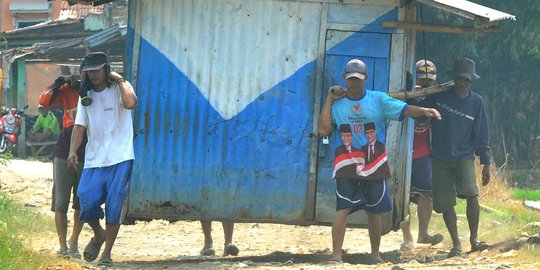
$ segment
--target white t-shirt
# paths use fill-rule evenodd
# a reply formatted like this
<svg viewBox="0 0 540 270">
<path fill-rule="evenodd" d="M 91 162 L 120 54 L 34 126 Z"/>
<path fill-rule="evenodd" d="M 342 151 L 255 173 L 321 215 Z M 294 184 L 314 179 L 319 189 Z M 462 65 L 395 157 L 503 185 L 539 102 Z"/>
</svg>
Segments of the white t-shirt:
<svg viewBox="0 0 540 270">
<path fill-rule="evenodd" d="M 88 141 L 85 151 L 85 159 L 84 168 L 106 167 L 121 163 L 121 162 L 134 159 L 133 140 L 133 127 L 131 111 L 123 107 L 119 86 L 115 83 L 100 92 L 88 91 L 88 96 L 92 98 L 93 102 L 88 106 L 83 106 L 79 97 L 75 124 L 85 126 L 87 131 Z M 132 88 L 131 84 L 126 81 L 126 87 Z"/>
</svg>

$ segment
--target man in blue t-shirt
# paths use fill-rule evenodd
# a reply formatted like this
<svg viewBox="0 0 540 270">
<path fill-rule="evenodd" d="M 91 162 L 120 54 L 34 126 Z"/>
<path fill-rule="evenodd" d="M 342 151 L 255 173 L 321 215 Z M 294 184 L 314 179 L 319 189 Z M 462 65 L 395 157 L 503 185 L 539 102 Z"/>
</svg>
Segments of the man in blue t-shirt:
<svg viewBox="0 0 540 270">
<path fill-rule="evenodd" d="M 365 123 L 374 122 L 377 132 L 377 140 L 385 143 L 386 120 L 402 120 L 405 116 L 418 117 L 427 117 L 440 118 L 439 112 L 434 109 L 409 105 L 399 100 L 393 98 L 382 92 L 366 90 L 364 85 L 368 76 L 366 66 L 361 60 L 353 59 L 345 67 L 344 77 L 347 87 L 346 91 L 338 86 L 331 87 L 320 115 L 318 126 L 319 135 L 323 136 L 331 134 L 335 126 L 346 124 L 351 125 L 353 136 L 353 147 L 358 148 L 368 143 L 363 127 Z M 331 261 L 342 262 L 342 246 L 344 238 L 348 215 L 360 209 L 365 209 L 368 217 L 368 228 L 371 245 L 371 253 L 370 258 L 372 263 L 378 263 L 382 262 L 379 251 L 382 228 L 381 221 L 381 214 L 390 211 L 392 207 L 391 198 L 385 179 L 373 180 L 365 180 L 354 178 L 336 178 L 336 198 L 337 202 L 336 211 L 332 227 L 333 249 Z"/>
<path fill-rule="evenodd" d="M 432 135 L 431 150 L 433 173 L 433 208 L 437 213 L 442 213 L 446 225 L 453 242 L 453 246 L 447 257 L 460 256 L 462 250 L 457 228 L 457 217 L 454 207 L 456 203 L 456 196 L 467 200 L 467 219 L 469 224 L 471 251 L 478 251 L 488 248 L 487 244 L 478 240 L 479 210 L 480 210 L 478 198 L 479 191 L 476 183 L 474 155 L 478 155 L 483 166 L 482 175 L 482 185 L 487 185 L 490 180 L 490 173 L 489 169 L 491 161 L 489 144 L 490 137 L 487 117 L 484 108 L 483 98 L 478 94 L 470 90 L 471 82 L 480 78 L 475 72 L 475 62 L 467 58 L 460 58 L 455 61 L 453 70 L 449 72 L 456 85 L 448 91 L 427 97 L 422 104 L 432 106 L 440 111 L 442 116 L 442 121 L 436 121 L 432 123 Z"/>
</svg>

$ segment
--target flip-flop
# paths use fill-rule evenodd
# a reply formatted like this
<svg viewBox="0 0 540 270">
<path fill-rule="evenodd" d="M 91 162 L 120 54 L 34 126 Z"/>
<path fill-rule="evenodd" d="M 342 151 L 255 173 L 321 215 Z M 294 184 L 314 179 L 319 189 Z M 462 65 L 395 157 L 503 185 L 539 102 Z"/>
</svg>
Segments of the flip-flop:
<svg viewBox="0 0 540 270">
<path fill-rule="evenodd" d="M 471 242 L 471 252 L 481 251 L 486 249 L 489 248 L 489 245 L 484 242 L 480 241 L 475 241 L 477 242 Z"/>
<path fill-rule="evenodd" d="M 99 266 L 104 266 L 108 267 L 113 266 L 113 260 L 110 258 L 100 258 L 100 259 L 97 264 Z"/>
<path fill-rule="evenodd" d="M 227 255 L 237 256 L 239 252 L 239 251 L 238 247 L 231 243 L 230 243 L 226 245 L 224 249 L 223 256 L 229 256 Z"/>
<path fill-rule="evenodd" d="M 87 245 L 84 250 L 83 255 L 84 259 L 89 262 L 93 261 L 98 257 L 100 250 L 102 246 L 105 241 L 105 238 L 103 241 L 99 242 L 95 241 L 93 237 L 92 237 Z"/>
<path fill-rule="evenodd" d="M 423 241 L 418 241 L 418 243 L 427 244 L 435 245 L 440 243 L 442 242 L 444 238 L 444 236 L 438 233 L 433 235 L 428 235 L 428 237 L 427 238 L 422 240 Z"/>
<path fill-rule="evenodd" d="M 457 248 L 452 248 L 448 254 L 447 253 L 447 258 L 458 257 L 456 256 L 461 256 L 461 254 L 462 250 Z"/>
<path fill-rule="evenodd" d="M 215 255 L 215 250 L 211 247 L 209 248 L 204 248 L 200 251 L 200 255 L 205 256 L 211 256 Z"/>
<path fill-rule="evenodd" d="M 411 250 L 414 248 L 414 243 L 412 242 L 406 241 L 408 242 L 403 242 L 400 246 L 400 250 L 404 251 Z"/>
<path fill-rule="evenodd" d="M 59 249 L 56 253 L 57 256 L 60 257 L 68 257 L 68 250 L 66 249 Z"/>
<path fill-rule="evenodd" d="M 82 256 L 79 251 L 78 248 L 74 247 L 71 247 L 69 248 L 67 254 L 68 252 L 69 257 L 76 259 L 81 259 L 82 257 Z"/>
<path fill-rule="evenodd" d="M 343 264 L 343 263 L 342 259 L 334 258 L 329 259 L 326 263 L 328 265 L 336 265 Z"/>
</svg>

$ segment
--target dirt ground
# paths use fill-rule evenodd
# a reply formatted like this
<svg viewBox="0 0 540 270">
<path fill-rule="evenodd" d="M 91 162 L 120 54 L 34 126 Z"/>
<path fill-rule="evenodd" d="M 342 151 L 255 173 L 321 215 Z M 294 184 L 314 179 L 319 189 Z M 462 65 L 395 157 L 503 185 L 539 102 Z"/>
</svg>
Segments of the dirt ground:
<svg viewBox="0 0 540 270">
<path fill-rule="evenodd" d="M 401 232 L 391 232 L 383 237 L 381 247 L 382 257 L 386 262 L 375 266 L 366 264 L 370 247 L 367 230 L 363 229 L 347 229 L 344 248 L 347 253 L 344 257 L 344 264 L 338 265 L 326 264 L 331 252 L 331 228 L 326 226 L 301 226 L 254 223 L 235 225 L 234 243 L 241 249 L 238 257 L 222 257 L 223 233 L 221 225 L 214 221 L 213 230 L 214 245 L 217 256 L 205 257 L 198 255 L 204 241 L 199 222 L 183 221 L 172 223 L 161 220 L 155 220 L 151 222 L 138 222 L 134 225 L 122 226 L 112 254 L 115 261 L 113 269 L 235 269 L 239 268 L 252 269 L 450 269 L 531 269 L 538 268 L 540 264 L 531 261 L 520 264 L 505 262 L 505 256 L 512 256 L 497 249 L 488 250 L 481 253 L 472 253 L 446 260 L 446 255 L 450 246 L 448 234 L 444 231 L 445 241 L 437 246 L 418 245 L 410 252 L 400 252 Z M 7 167 L 0 167 L 1 191 L 6 193 L 12 198 L 53 218 L 53 213 L 49 211 L 52 183 L 52 164 L 34 161 L 12 160 Z M 35 238 L 29 245 L 35 250 L 40 252 L 54 254 L 58 248 L 55 232 Z M 82 251 L 92 235 L 90 227 L 85 225 L 79 241 L 79 249 Z M 88 263 L 82 260 L 77 261 L 87 269 L 98 269 L 95 262 Z M 460 232 L 463 239 L 467 239 L 468 232 Z M 416 227 L 413 222 L 413 236 Z M 464 251 L 470 248 L 464 244 Z M 70 216 L 70 228 L 73 223 Z"/>
</svg>

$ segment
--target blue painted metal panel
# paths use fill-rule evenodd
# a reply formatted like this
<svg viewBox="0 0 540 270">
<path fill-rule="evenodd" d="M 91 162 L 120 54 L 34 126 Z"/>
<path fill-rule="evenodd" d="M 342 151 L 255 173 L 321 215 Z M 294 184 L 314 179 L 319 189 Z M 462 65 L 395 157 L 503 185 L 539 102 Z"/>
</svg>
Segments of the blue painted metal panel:
<svg viewBox="0 0 540 270">
<path fill-rule="evenodd" d="M 193 219 L 206 218 L 244 220 L 261 220 L 290 223 L 306 221 L 307 202 L 316 194 L 308 194 L 308 187 L 313 124 L 315 98 L 320 100 L 321 90 L 315 87 L 322 7 L 320 3 L 296 1 L 250 1 L 136 0 L 129 4 L 141 12 L 136 19 L 131 16 L 128 35 L 132 48 L 140 48 L 126 63 L 137 63 L 137 70 L 132 70 L 140 103 L 134 112 L 136 156 L 128 208 L 128 216 L 139 218 Z M 348 33 L 326 49 L 337 52 L 356 49 L 371 57 L 366 45 L 378 47 L 390 39 L 385 35 L 372 36 L 365 45 L 356 34 Z M 388 72 L 388 61 L 381 52 L 375 52 L 376 57 L 366 58 L 374 75 L 370 80 L 372 86 L 388 90 L 387 74 L 379 83 L 379 69 Z M 388 8 L 384 10 L 376 9 L 374 18 L 397 14 L 396 9 Z M 333 19 L 340 22 L 335 13 Z"/>
</svg>

